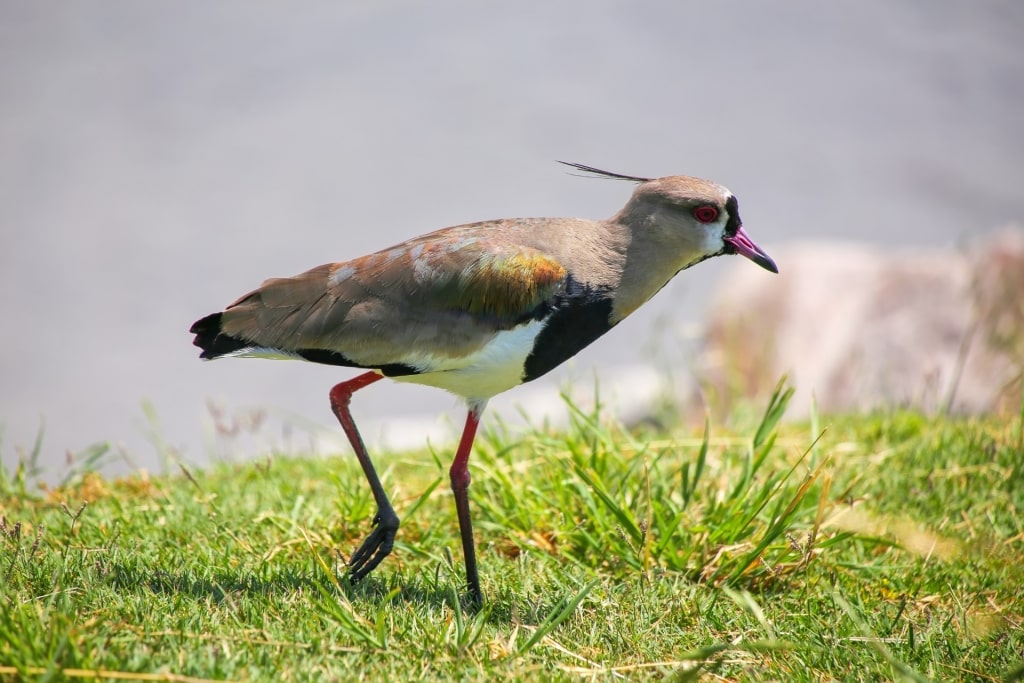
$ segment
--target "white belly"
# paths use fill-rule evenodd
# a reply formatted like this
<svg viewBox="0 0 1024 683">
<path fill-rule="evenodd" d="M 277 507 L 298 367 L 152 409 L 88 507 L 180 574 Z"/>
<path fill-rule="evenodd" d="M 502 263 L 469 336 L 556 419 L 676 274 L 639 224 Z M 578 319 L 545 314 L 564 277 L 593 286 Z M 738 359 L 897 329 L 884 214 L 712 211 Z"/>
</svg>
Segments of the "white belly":
<svg viewBox="0 0 1024 683">
<path fill-rule="evenodd" d="M 440 388 L 470 400 L 485 400 L 522 383 L 525 362 L 533 348 L 535 338 L 543 328 L 546 321 L 532 321 L 514 329 L 497 333 L 489 343 L 471 355 L 455 359 L 442 359 L 435 356 L 407 359 L 403 361 L 415 367 L 436 369 L 418 374 L 392 377 L 395 381 L 417 383 Z"/>
</svg>

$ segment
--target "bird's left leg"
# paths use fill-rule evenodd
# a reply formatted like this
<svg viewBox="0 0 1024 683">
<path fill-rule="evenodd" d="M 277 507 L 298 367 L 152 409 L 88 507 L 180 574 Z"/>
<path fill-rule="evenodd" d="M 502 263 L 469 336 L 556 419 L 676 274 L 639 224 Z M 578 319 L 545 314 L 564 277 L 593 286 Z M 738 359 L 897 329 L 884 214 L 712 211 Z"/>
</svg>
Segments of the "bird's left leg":
<svg viewBox="0 0 1024 683">
<path fill-rule="evenodd" d="M 468 462 L 481 416 L 487 401 L 472 401 L 470 405 L 464 429 L 456 454 L 450 469 L 450 480 L 455 499 L 466 568 L 467 582 L 470 598 L 476 604 L 482 603 L 482 595 L 479 582 L 469 505 L 468 490 L 471 479 L 468 467 Z"/>
<path fill-rule="evenodd" d="M 333 411 L 346 434 L 371 488 L 377 507 L 377 513 L 373 519 L 373 530 L 348 561 L 349 575 L 354 582 L 360 580 L 376 567 L 391 552 L 400 521 L 387 496 L 367 452 L 350 411 L 349 404 L 353 393 L 383 378 L 379 373 L 368 372 L 334 386 L 330 392 L 330 400 Z"/>
</svg>

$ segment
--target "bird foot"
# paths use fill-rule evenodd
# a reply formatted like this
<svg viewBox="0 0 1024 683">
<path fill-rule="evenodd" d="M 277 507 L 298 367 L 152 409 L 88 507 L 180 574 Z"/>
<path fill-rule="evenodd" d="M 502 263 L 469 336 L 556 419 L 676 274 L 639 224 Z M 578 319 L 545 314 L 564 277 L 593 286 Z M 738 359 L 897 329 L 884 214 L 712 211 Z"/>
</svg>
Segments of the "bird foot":
<svg viewBox="0 0 1024 683">
<path fill-rule="evenodd" d="M 371 533 L 353 554 L 348 562 L 348 575 L 352 582 L 357 582 L 366 576 L 375 568 L 391 553 L 400 521 L 393 509 L 379 510 L 373 521 L 374 528 Z"/>
</svg>

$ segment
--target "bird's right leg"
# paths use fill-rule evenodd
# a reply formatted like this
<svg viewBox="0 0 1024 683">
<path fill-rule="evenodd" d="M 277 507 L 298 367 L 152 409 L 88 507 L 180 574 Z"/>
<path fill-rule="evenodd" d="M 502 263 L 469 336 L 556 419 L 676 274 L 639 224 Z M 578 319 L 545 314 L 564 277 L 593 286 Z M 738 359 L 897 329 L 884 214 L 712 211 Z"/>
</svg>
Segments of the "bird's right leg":
<svg viewBox="0 0 1024 683">
<path fill-rule="evenodd" d="M 348 562 L 350 578 L 354 581 L 360 580 L 376 567 L 391 552 L 400 521 L 383 488 L 350 412 L 349 405 L 353 393 L 383 378 L 379 373 L 367 372 L 352 379 L 338 384 L 330 392 L 330 400 L 333 411 L 346 434 L 371 488 L 377 507 L 377 513 L 373 519 L 373 531 L 353 554 Z"/>
</svg>

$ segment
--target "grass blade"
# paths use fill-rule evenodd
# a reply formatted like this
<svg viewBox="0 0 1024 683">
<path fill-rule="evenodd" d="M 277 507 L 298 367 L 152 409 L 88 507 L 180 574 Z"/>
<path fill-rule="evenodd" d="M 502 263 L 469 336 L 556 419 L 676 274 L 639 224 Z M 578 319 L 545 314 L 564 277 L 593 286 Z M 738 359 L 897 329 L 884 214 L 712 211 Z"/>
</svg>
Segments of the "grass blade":
<svg viewBox="0 0 1024 683">
<path fill-rule="evenodd" d="M 535 628 L 531 636 L 517 651 L 517 655 L 521 656 L 527 652 L 568 618 L 576 609 L 600 580 L 596 578 L 586 584 L 572 599 L 560 601 L 549 613 L 542 623 Z"/>
<path fill-rule="evenodd" d="M 770 399 L 761 422 L 756 431 L 753 441 L 753 450 L 757 452 L 772 432 L 783 415 L 794 392 L 793 387 L 786 387 L 787 379 L 784 375 L 776 386 Z"/>
</svg>

